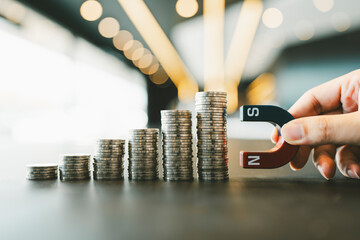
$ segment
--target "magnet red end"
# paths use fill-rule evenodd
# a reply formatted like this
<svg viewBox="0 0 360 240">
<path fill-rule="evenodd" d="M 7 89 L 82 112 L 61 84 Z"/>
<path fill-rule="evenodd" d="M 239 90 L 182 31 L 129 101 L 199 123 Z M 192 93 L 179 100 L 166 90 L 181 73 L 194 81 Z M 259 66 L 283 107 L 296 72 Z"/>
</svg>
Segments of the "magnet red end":
<svg viewBox="0 0 360 240">
<path fill-rule="evenodd" d="M 292 158 L 294 157 L 298 150 L 298 146 L 294 146 L 289 144 L 284 141 L 282 137 L 280 137 L 278 143 L 273 148 L 266 152 L 250 152 L 240 151 L 240 165 L 244 168 L 249 168 L 268 169 L 281 167 L 291 161 Z"/>
</svg>

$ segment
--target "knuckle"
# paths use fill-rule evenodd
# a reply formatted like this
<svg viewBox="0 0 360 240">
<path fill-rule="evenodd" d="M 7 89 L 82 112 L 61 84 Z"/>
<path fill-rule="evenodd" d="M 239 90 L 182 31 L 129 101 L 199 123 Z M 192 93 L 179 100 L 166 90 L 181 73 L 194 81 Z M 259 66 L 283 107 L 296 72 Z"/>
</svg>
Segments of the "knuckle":
<svg viewBox="0 0 360 240">
<path fill-rule="evenodd" d="M 306 98 L 310 100 L 310 103 L 314 110 L 316 114 L 318 114 L 322 113 L 322 107 L 320 103 L 316 97 L 315 96 L 313 92 L 313 89 L 310 89 L 312 90 L 308 90 L 304 95 L 306 96 Z"/>
<path fill-rule="evenodd" d="M 318 131 L 319 129 L 318 135 L 319 133 L 319 138 L 322 142 L 326 142 L 330 140 L 330 129 L 328 119 L 325 117 L 320 117 L 317 119 Z"/>
</svg>

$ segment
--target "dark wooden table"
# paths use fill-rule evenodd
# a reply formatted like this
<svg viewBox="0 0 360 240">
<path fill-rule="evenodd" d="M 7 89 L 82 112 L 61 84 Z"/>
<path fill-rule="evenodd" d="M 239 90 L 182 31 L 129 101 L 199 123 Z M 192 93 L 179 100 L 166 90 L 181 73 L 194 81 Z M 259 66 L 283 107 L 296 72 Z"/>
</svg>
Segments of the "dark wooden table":
<svg viewBox="0 0 360 240">
<path fill-rule="evenodd" d="M 0 240 L 17 239 L 182 239 L 349 239 L 357 239 L 360 235 L 358 220 L 360 213 L 360 182 L 344 178 L 339 175 L 332 181 L 323 180 L 310 162 L 303 171 L 293 173 L 287 166 L 272 171 L 242 170 L 238 165 L 238 149 L 268 148 L 271 144 L 261 141 L 245 141 L 233 140 L 229 142 L 230 156 L 230 181 L 217 183 L 200 183 L 196 181 L 188 183 L 166 182 L 130 182 L 126 180 L 117 182 L 93 182 L 29 181 L 25 180 L 24 165 L 37 159 L 38 149 L 21 145 L 21 151 L 16 151 L 20 146 L 1 146 L 2 166 L 0 172 L 0 190 L 1 194 L 0 215 Z M 42 153 L 52 157 L 52 153 L 49 149 Z"/>
</svg>

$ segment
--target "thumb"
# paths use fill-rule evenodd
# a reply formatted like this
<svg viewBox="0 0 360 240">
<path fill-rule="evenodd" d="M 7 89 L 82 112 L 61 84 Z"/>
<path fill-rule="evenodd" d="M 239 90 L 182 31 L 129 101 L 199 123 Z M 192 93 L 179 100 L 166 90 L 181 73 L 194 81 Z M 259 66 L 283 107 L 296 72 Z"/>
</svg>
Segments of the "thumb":
<svg viewBox="0 0 360 240">
<path fill-rule="evenodd" d="M 360 112 L 353 112 L 353 113 L 334 115 L 325 115 L 301 118 L 293 120 L 283 126 L 280 132 L 287 143 L 295 145 L 312 145 L 335 144 L 340 144 L 344 145 L 347 144 L 360 145 Z"/>
</svg>

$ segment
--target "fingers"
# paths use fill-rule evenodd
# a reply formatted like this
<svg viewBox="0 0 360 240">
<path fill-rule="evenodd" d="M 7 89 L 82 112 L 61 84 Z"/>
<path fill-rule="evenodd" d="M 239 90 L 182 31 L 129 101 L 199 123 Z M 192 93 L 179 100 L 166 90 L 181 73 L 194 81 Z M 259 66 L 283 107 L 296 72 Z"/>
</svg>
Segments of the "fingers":
<svg viewBox="0 0 360 240">
<path fill-rule="evenodd" d="M 278 130 L 275 128 L 272 133 L 271 136 L 271 141 L 275 144 L 278 142 L 279 138 Z"/>
<path fill-rule="evenodd" d="M 327 82 L 312 89 L 308 91 L 298 99 L 298 101 L 288 110 L 296 119 L 301 117 L 318 115 L 325 112 L 331 111 L 338 108 L 340 104 L 339 100 L 341 96 L 340 87 L 340 82 L 338 79 L 334 79 L 334 80 Z"/>
<path fill-rule="evenodd" d="M 301 146 L 298 151 L 294 158 L 291 160 L 290 164 L 290 168 L 294 171 L 296 171 L 301 169 L 304 167 L 308 160 L 312 147 L 308 146 Z"/>
<path fill-rule="evenodd" d="M 358 70 L 345 75 L 327 82 L 312 89 L 306 92 L 288 111 L 296 118 L 304 117 L 309 116 L 313 116 L 325 113 L 331 111 L 340 107 L 341 91 L 341 87 L 343 83 L 351 80 L 355 76 L 360 75 L 360 71 Z"/>
<path fill-rule="evenodd" d="M 350 178 L 360 179 L 360 169 L 359 162 L 360 152 L 360 148 L 357 146 L 353 146 L 348 145 L 341 147 L 341 148 L 338 152 L 337 157 L 336 155 L 336 160 L 338 168 L 343 175 Z"/>
<path fill-rule="evenodd" d="M 294 145 L 313 145 L 336 144 L 347 145 L 345 144 L 355 145 L 360 143 L 360 112 L 356 112 L 352 113 L 335 115 L 327 115 L 308 117 L 293 120 L 283 126 L 281 130 L 281 133 L 285 140 L 287 142 Z"/>
<path fill-rule="evenodd" d="M 321 145 L 323 146 L 319 146 L 315 147 L 313 155 L 313 162 L 315 166 L 321 174 L 322 176 L 328 180 L 334 177 L 336 170 L 335 158 L 336 152 L 336 146 L 334 145 Z"/>
</svg>

